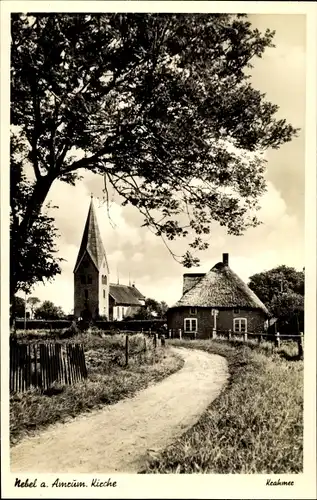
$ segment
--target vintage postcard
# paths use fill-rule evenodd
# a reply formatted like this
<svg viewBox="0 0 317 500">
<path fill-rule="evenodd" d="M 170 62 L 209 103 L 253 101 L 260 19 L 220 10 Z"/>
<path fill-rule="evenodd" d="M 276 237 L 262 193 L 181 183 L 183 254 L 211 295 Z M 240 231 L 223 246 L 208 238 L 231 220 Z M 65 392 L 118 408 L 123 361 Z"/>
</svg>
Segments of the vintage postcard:
<svg viewBox="0 0 317 500">
<path fill-rule="evenodd" d="M 240 498 L 316 499 L 316 113 L 317 64 L 316 5 L 304 2 L 1 1 L 1 393 L 2 497 L 7 498 Z"/>
</svg>

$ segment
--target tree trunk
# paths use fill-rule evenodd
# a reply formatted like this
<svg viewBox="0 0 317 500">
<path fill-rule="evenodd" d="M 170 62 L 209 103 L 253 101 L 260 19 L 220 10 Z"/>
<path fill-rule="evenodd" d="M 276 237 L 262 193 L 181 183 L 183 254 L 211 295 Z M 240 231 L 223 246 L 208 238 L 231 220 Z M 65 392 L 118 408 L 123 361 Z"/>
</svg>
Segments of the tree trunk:
<svg viewBox="0 0 317 500">
<path fill-rule="evenodd" d="M 40 212 L 48 193 L 55 178 L 56 177 L 51 175 L 47 175 L 44 177 L 40 177 L 36 182 L 33 190 L 32 195 L 29 201 L 23 218 L 21 222 L 19 227 L 20 233 L 26 237 L 27 233 L 30 229 L 35 221 L 36 217 Z"/>
<path fill-rule="evenodd" d="M 47 175 L 44 177 L 40 177 L 35 183 L 33 191 L 26 208 L 24 216 L 19 226 L 18 236 L 14 244 L 14 256 L 10 255 L 19 263 L 19 256 L 22 250 L 28 234 L 34 223 L 38 214 L 39 214 L 56 175 Z M 14 301 L 14 296 L 18 289 L 19 278 L 18 273 L 12 272 L 10 278 L 10 300 Z"/>
</svg>

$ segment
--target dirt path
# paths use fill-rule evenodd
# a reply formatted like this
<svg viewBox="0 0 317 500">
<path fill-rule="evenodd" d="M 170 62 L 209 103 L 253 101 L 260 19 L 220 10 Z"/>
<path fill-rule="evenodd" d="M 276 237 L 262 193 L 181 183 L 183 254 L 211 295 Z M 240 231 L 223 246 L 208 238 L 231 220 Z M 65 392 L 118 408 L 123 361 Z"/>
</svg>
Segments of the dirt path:
<svg viewBox="0 0 317 500">
<path fill-rule="evenodd" d="M 118 403 L 76 418 L 65 424 L 59 423 L 55 424 L 35 437 L 27 438 L 11 449 L 11 472 L 32 472 L 86 473 L 137 472 L 141 469 L 152 450 L 163 449 L 195 423 L 211 401 L 217 397 L 229 376 L 225 358 L 198 350 L 174 348 L 184 359 L 185 363 L 182 369 L 160 382 L 136 394 L 133 398 L 123 400 Z"/>
</svg>

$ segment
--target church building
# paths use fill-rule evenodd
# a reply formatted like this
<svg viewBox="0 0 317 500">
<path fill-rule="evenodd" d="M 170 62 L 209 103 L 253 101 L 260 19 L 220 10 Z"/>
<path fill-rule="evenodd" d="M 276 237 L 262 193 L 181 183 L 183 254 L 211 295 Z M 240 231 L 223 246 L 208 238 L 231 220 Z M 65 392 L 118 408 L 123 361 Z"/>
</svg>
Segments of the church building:
<svg viewBox="0 0 317 500">
<path fill-rule="evenodd" d="M 91 201 L 81 243 L 74 270 L 74 316 L 77 318 L 81 317 L 95 319 L 101 316 L 110 320 L 121 320 L 128 315 L 133 316 L 145 303 L 145 297 L 136 289 L 135 285 L 131 286 L 117 284 L 110 284 L 109 279 L 109 267 L 99 228 L 92 198 Z"/>
</svg>

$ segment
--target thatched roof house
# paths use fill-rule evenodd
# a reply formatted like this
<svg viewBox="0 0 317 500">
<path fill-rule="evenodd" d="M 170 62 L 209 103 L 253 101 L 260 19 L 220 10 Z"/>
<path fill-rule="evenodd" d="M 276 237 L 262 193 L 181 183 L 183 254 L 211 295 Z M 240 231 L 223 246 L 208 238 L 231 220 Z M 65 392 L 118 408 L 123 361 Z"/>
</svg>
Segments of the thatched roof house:
<svg viewBox="0 0 317 500">
<path fill-rule="evenodd" d="M 212 329 L 245 332 L 263 331 L 264 323 L 270 314 L 265 306 L 255 294 L 229 266 L 229 254 L 223 254 L 223 261 L 218 263 L 206 274 L 202 273 L 184 274 L 183 293 L 181 298 L 168 312 L 168 324 L 171 329 L 182 329 L 185 333 L 195 331 L 198 337 L 209 337 Z"/>
</svg>

